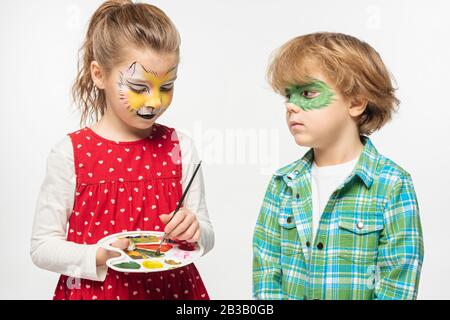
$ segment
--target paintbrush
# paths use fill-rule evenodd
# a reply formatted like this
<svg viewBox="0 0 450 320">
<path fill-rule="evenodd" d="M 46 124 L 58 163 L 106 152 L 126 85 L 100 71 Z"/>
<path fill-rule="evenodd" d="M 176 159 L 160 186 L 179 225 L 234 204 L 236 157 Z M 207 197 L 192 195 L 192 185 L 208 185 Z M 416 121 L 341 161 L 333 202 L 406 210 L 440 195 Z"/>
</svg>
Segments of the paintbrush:
<svg viewBox="0 0 450 320">
<path fill-rule="evenodd" d="M 179 202 L 172 216 L 168 222 L 167 221 L 167 225 L 173 219 L 175 215 L 179 210 L 186 196 L 187 192 L 188 192 L 195 177 L 201 165 L 201 160 L 197 165 L 191 178 L 186 188 L 183 193 Z M 163 236 L 156 252 L 156 255 L 159 256 L 161 247 L 165 240 L 167 234 L 165 231 Z"/>
</svg>

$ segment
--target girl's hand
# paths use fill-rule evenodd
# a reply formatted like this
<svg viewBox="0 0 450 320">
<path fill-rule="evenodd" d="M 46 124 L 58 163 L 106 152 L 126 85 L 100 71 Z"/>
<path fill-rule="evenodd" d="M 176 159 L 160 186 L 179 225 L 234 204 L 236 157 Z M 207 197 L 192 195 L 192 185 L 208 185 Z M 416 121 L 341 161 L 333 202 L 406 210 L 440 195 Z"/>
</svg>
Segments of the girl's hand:
<svg viewBox="0 0 450 320">
<path fill-rule="evenodd" d="M 200 237 L 200 227 L 196 215 L 186 208 L 180 208 L 180 209 L 171 221 L 169 220 L 173 217 L 173 212 L 170 214 L 164 214 L 159 216 L 161 221 L 165 224 L 167 224 L 164 230 L 167 233 L 166 238 L 174 240 L 180 240 L 190 242 L 197 242 Z"/>
<path fill-rule="evenodd" d="M 120 254 L 114 251 L 107 250 L 103 248 L 100 247 L 97 251 L 96 256 L 96 260 L 97 266 L 104 265 L 106 264 L 106 261 L 112 258 L 118 257 L 121 255 Z M 111 244 L 112 248 L 113 247 L 123 250 L 127 249 L 129 245 L 129 240 L 127 239 L 120 239 Z"/>
</svg>

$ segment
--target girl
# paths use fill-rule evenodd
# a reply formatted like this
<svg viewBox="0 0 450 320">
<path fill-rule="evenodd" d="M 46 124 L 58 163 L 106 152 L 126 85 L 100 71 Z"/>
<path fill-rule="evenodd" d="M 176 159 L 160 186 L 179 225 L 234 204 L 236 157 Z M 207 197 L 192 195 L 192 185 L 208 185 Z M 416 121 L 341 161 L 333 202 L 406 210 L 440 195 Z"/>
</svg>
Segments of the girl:
<svg viewBox="0 0 450 320">
<path fill-rule="evenodd" d="M 166 111 L 172 100 L 179 59 L 179 34 L 170 19 L 159 9 L 152 5 L 123 0 L 103 2 L 91 19 L 82 51 L 84 55 L 73 90 L 75 101 L 81 104 L 81 123 L 85 123 L 88 116 L 95 115 L 97 123 L 69 134 L 52 149 L 47 161 L 47 173 L 39 194 L 31 242 L 31 258 L 38 267 L 62 274 L 54 294 L 54 299 L 210 299 L 195 265 L 191 264 L 182 268 L 157 273 L 135 274 L 120 273 L 108 269 L 104 263 L 117 254 L 98 247 L 97 242 L 104 237 L 117 232 L 140 230 L 158 230 L 167 232 L 167 238 L 201 243 L 207 252 L 213 248 L 214 235 L 205 203 L 202 171 L 192 184 L 183 207 L 169 223 L 183 191 L 199 160 L 193 144 L 189 138 L 173 129 L 155 122 Z M 127 239 L 114 243 L 115 247 L 123 249 L 128 247 Z"/>
</svg>

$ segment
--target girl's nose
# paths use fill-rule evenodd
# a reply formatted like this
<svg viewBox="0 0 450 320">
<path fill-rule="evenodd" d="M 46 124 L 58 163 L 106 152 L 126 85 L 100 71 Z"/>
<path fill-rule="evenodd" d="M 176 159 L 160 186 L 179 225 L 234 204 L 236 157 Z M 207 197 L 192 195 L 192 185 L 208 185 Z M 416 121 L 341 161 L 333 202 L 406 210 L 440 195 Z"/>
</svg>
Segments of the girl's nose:
<svg viewBox="0 0 450 320">
<path fill-rule="evenodd" d="M 160 94 L 158 92 L 154 92 L 148 100 L 146 104 L 156 109 L 161 108 L 162 105 L 161 98 Z"/>
</svg>

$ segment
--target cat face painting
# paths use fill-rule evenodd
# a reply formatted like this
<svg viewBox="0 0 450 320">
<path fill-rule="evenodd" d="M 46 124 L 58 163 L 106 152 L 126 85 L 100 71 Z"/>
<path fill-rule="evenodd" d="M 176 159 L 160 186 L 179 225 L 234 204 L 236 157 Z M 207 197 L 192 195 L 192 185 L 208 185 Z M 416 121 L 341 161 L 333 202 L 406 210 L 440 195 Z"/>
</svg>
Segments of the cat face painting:
<svg viewBox="0 0 450 320">
<path fill-rule="evenodd" d="M 134 113 L 142 119 L 150 121 L 160 116 L 168 108 L 172 101 L 174 85 L 177 75 L 177 65 L 163 74 L 151 70 L 147 70 L 143 65 L 135 61 L 126 70 L 119 72 L 119 89 L 120 99 L 124 108 L 126 108 L 129 112 Z"/>
</svg>

